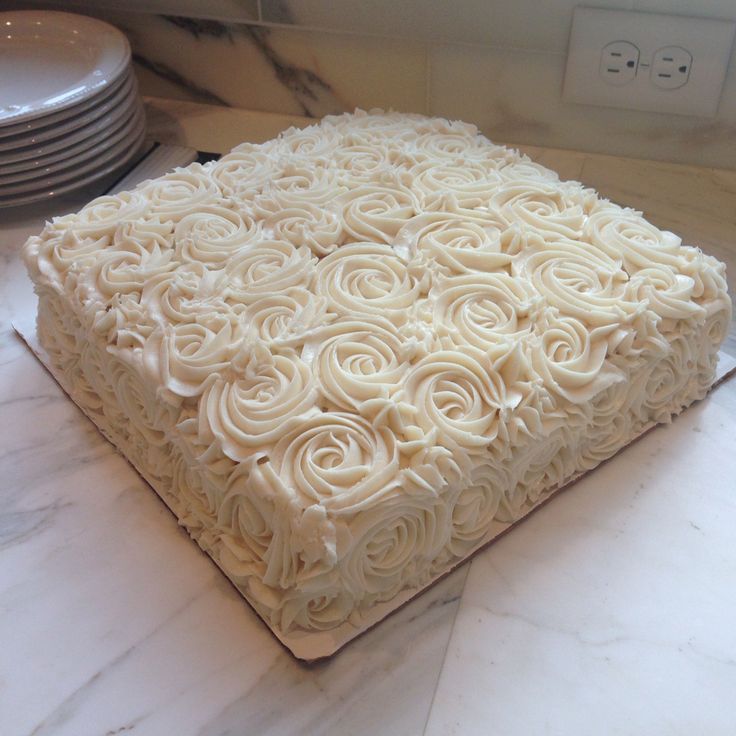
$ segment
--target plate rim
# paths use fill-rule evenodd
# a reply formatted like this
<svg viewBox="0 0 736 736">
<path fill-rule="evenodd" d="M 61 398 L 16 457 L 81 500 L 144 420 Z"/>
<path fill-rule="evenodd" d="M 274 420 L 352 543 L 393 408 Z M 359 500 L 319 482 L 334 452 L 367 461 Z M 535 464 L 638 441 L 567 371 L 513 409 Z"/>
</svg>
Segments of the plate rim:
<svg viewBox="0 0 736 736">
<path fill-rule="evenodd" d="M 136 105 L 124 119 L 111 126 L 108 134 L 100 140 L 93 135 L 77 144 L 86 143 L 93 139 L 87 146 L 66 157 L 61 157 L 49 162 L 41 162 L 35 167 L 12 172 L 6 175 L 0 166 L 0 187 L 15 183 L 41 178 L 45 166 L 59 167 L 47 173 L 49 177 L 61 171 L 66 167 L 70 167 L 85 163 L 92 157 L 106 153 L 108 149 L 119 143 L 127 137 L 133 137 L 139 125 L 145 118 L 142 106 Z M 20 179 L 4 181 L 5 176 L 11 177 L 14 175 L 21 175 Z M 23 174 L 38 174 L 38 177 L 30 176 L 22 177 Z M 22 161 L 12 165 L 19 166 L 25 163 Z"/>
<path fill-rule="evenodd" d="M 109 95 L 103 98 L 97 104 L 48 126 L 42 126 L 24 133 L 0 137 L 0 152 L 12 150 L 16 148 L 25 148 L 31 145 L 40 145 L 45 142 L 72 133 L 89 125 L 114 111 L 118 106 L 123 105 L 130 95 L 138 93 L 137 81 L 134 75 L 126 76 L 126 80 Z M 21 145 L 29 139 L 33 142 Z"/>
<path fill-rule="evenodd" d="M 140 136 L 133 143 L 127 154 L 121 159 L 97 171 L 91 172 L 89 176 L 76 180 L 71 180 L 50 191 L 46 187 L 32 192 L 20 194 L 16 197 L 12 196 L 6 199 L 0 199 L 0 210 L 7 207 L 22 206 L 33 203 L 48 200 L 83 187 L 119 169 L 123 169 L 135 155 L 143 150 L 146 137 L 145 128 Z"/>
<path fill-rule="evenodd" d="M 74 178 L 76 174 L 84 175 L 95 170 L 96 161 L 85 167 L 81 167 L 83 171 L 62 171 L 50 176 L 33 178 L 15 183 L 0 185 L 0 200 L 4 201 L 9 198 L 35 190 L 34 183 L 38 182 L 38 189 L 54 189 L 56 183 L 62 185 L 67 181 Z M 134 130 L 127 139 L 122 140 L 106 150 L 98 158 L 103 159 L 99 163 L 104 164 L 122 154 L 139 138 L 146 135 L 145 117 L 141 116 L 136 123 Z"/>
<path fill-rule="evenodd" d="M 130 78 L 135 76 L 131 65 L 117 79 L 113 80 L 109 86 L 98 91 L 93 96 L 63 110 L 53 111 L 41 116 L 36 117 L 31 120 L 5 125 L 0 124 L 0 141 L 17 136 L 28 136 L 39 130 L 50 127 L 86 113 L 105 104 L 112 98 L 129 82 Z"/>
<path fill-rule="evenodd" d="M 47 146 L 56 143 L 61 143 L 70 137 L 76 136 L 86 131 L 88 135 L 80 137 L 77 142 L 93 135 L 98 132 L 105 119 L 111 124 L 122 116 L 121 112 L 129 109 L 140 102 L 140 97 L 136 84 L 115 104 L 101 115 L 94 117 L 82 125 L 59 131 L 54 131 L 55 135 L 44 136 L 42 140 L 38 142 L 37 147 Z M 11 146 L 0 138 L 0 158 L 5 153 L 13 153 L 16 148 L 26 148 L 37 145 L 33 143 L 24 146 Z M 64 146 L 59 146 L 56 150 Z M 32 154 L 29 158 L 33 158 Z"/>
</svg>

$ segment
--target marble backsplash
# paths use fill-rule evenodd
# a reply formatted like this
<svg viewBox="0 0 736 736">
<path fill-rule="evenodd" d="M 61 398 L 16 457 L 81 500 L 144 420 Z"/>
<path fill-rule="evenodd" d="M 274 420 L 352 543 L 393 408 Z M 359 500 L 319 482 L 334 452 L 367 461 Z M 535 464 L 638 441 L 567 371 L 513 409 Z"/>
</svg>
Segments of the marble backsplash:
<svg viewBox="0 0 736 736">
<path fill-rule="evenodd" d="M 441 0 L 343 0 L 339 3 L 323 0 L 137 0 L 124 4 L 110 0 L 53 0 L 49 2 L 5 2 L 6 7 L 60 7 L 105 18 L 122 28 L 130 38 L 144 94 L 266 111 L 316 117 L 357 107 L 384 107 L 474 121 L 491 138 L 500 142 L 539 145 L 736 169 L 736 61 L 731 62 L 717 118 L 711 119 L 576 105 L 561 100 L 568 34 L 575 0 L 460 0 L 454 4 Z M 601 0 L 585 4 L 736 19 L 736 4 L 731 0 Z"/>
</svg>

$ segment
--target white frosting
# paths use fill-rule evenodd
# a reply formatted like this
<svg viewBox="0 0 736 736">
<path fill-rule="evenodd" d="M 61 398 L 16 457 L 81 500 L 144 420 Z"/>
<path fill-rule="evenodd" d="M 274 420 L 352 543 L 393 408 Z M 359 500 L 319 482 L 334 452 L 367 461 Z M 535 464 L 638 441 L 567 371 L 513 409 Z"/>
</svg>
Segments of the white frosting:
<svg viewBox="0 0 736 736">
<path fill-rule="evenodd" d="M 361 112 L 327 119 L 305 130 L 292 129 L 265 145 L 243 144 L 215 164 L 189 166 L 116 196 L 101 197 L 76 214 L 55 219 L 25 245 L 26 260 L 40 298 L 39 336 L 74 399 L 159 489 L 182 522 L 265 617 L 278 629 L 326 630 L 360 618 L 361 612 L 450 568 L 570 479 L 614 454 L 653 422 L 664 422 L 707 391 L 731 314 L 722 264 L 575 182 L 560 182 L 555 174 L 513 151 L 493 145 L 468 125 L 415 116 Z"/>
</svg>

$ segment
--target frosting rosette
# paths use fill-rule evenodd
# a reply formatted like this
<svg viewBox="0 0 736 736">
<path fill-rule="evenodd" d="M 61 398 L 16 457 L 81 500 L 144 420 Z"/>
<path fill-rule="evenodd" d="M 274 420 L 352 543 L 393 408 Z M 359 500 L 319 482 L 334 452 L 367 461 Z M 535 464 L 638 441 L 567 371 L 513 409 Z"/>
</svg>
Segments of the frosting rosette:
<svg viewBox="0 0 736 736">
<path fill-rule="evenodd" d="M 499 168 L 499 173 L 503 182 L 513 185 L 525 183 L 554 183 L 559 182 L 559 176 L 553 171 L 533 161 L 525 155 L 523 155 L 508 162 Z"/>
<path fill-rule="evenodd" d="M 469 160 L 459 159 L 452 162 L 444 162 L 430 161 L 418 164 L 409 173 L 412 178 L 412 189 L 418 193 L 421 201 L 439 192 L 453 194 L 461 206 L 470 208 L 483 206 L 489 202 L 501 179 L 496 171 L 479 162 Z"/>
<path fill-rule="evenodd" d="M 670 266 L 654 265 L 639 270 L 632 276 L 627 286 L 627 298 L 646 305 L 661 320 L 665 321 L 665 327 L 673 327 L 676 321 L 690 319 L 703 319 L 706 311 L 692 300 L 695 282 L 691 277 L 674 271 Z"/>
<path fill-rule="evenodd" d="M 77 405 L 89 416 L 101 419 L 104 415 L 102 401 L 101 399 L 87 379 L 85 374 L 81 369 L 81 356 L 66 360 L 66 369 L 67 391 Z"/>
<path fill-rule="evenodd" d="M 276 197 L 269 196 L 259 198 L 257 204 L 263 215 L 263 228 L 267 237 L 288 242 L 297 247 L 305 245 L 317 256 L 321 257 L 330 253 L 342 245 L 346 236 L 343 226 L 341 214 L 328 207 L 308 201 L 296 201 L 286 197 Z"/>
<path fill-rule="evenodd" d="M 149 253 L 160 252 L 173 248 L 174 242 L 174 224 L 170 221 L 162 221 L 157 217 L 121 222 L 115 231 L 112 240 L 112 245 L 119 250 L 128 250 L 135 249 L 148 251 Z"/>
<path fill-rule="evenodd" d="M 176 169 L 171 173 L 157 179 L 144 182 L 135 191 L 147 201 L 149 214 L 161 220 L 177 222 L 194 210 L 210 205 L 215 205 L 221 203 L 222 195 L 206 169 L 198 163 L 183 169 Z"/>
<path fill-rule="evenodd" d="M 79 365 L 87 383 L 96 396 L 101 410 L 112 419 L 117 419 L 120 415 L 119 409 L 112 409 L 115 405 L 115 395 L 107 369 L 107 356 L 96 346 L 92 342 L 88 341 L 81 347 Z"/>
<path fill-rule="evenodd" d="M 96 311 L 96 302 L 89 303 L 86 312 L 86 319 L 93 314 L 91 329 L 97 336 L 104 336 L 108 344 L 121 349 L 142 347 L 155 328 L 155 322 L 145 308 L 140 303 L 138 294 L 115 294 L 108 302 L 104 312 Z"/>
<path fill-rule="evenodd" d="M 80 322 L 74 314 L 64 309 L 62 296 L 55 289 L 45 286 L 37 289 L 38 301 L 44 307 L 39 313 L 36 326 L 38 336 L 56 366 L 64 373 L 72 373 L 78 361 L 79 354 L 84 344 L 83 336 L 84 331 Z"/>
<path fill-rule="evenodd" d="M 225 271 L 227 276 L 226 299 L 230 302 L 242 304 L 251 304 L 264 297 L 290 289 L 308 284 L 312 274 L 315 260 L 308 248 L 304 246 L 296 249 L 289 241 L 259 241 L 257 247 L 246 249 L 235 254 L 226 264 Z"/>
<path fill-rule="evenodd" d="M 343 142 L 352 144 L 358 141 L 373 144 L 384 144 L 388 141 L 406 141 L 413 140 L 420 132 L 420 128 L 425 122 L 421 115 L 389 113 L 380 115 L 373 115 L 371 111 L 356 110 L 351 120 L 347 121 L 344 116 L 328 116 L 323 120 L 330 130 L 334 129 L 341 135 Z"/>
<path fill-rule="evenodd" d="M 560 315 L 548 309 L 536 325 L 537 335 L 531 346 L 532 363 L 548 388 L 573 403 L 583 403 L 614 383 L 624 380 L 623 373 L 606 361 L 609 346 L 608 337 L 612 331 L 610 327 L 599 327 L 591 330 L 580 320 L 571 316 Z"/>
<path fill-rule="evenodd" d="M 643 404 L 649 419 L 658 422 L 669 422 L 675 414 L 679 413 L 684 406 L 685 398 L 682 394 L 687 385 L 691 373 L 696 366 L 697 358 L 687 340 L 680 336 L 676 336 L 671 342 L 669 352 L 651 367 L 644 390 L 645 398 Z"/>
<path fill-rule="evenodd" d="M 249 213 L 242 211 L 238 212 L 224 207 L 211 205 L 202 207 L 180 219 L 176 226 L 174 234 L 177 258 L 184 263 L 199 263 L 214 268 L 222 267 L 233 253 L 252 244 L 260 238 L 260 225 Z"/>
<path fill-rule="evenodd" d="M 413 218 L 397 235 L 396 242 L 399 247 L 405 244 L 410 252 L 435 262 L 449 274 L 457 274 L 503 270 L 511 263 L 512 257 L 503 250 L 508 224 L 500 218 L 495 218 L 491 212 L 485 212 L 472 222 L 459 217 L 455 213 L 431 212 Z"/>
<path fill-rule="evenodd" d="M 316 269 L 316 290 L 318 294 L 327 298 L 331 308 L 340 313 L 349 315 L 354 314 L 381 316 L 400 322 L 406 321 L 407 311 L 419 297 L 422 291 L 422 282 L 410 273 L 405 263 L 389 246 L 370 243 L 353 243 L 342 247 L 319 262 Z"/>
<path fill-rule="evenodd" d="M 36 290 L 40 309 L 36 321 L 36 333 L 39 340 L 54 366 L 63 373 L 69 372 L 77 362 L 77 356 L 82 345 L 82 341 L 74 319 L 63 307 L 61 295 L 47 285 Z"/>
<path fill-rule="evenodd" d="M 498 435 L 501 417 L 519 401 L 520 397 L 514 393 L 508 393 L 502 377 L 495 369 L 488 355 L 479 349 L 467 346 L 460 350 L 442 350 L 429 355 L 418 362 L 407 374 L 401 397 L 414 408 L 415 422 L 426 435 L 436 434 L 437 441 L 451 449 L 458 448 L 479 452 L 491 445 Z"/>
<path fill-rule="evenodd" d="M 58 285 L 78 280 L 84 269 L 94 266 L 97 255 L 101 249 L 107 246 L 109 240 L 106 235 L 99 239 L 88 237 L 80 237 L 70 230 L 57 233 L 47 238 L 32 237 L 27 241 L 24 251 L 24 256 L 29 272 L 38 278 L 42 278 Z"/>
<path fill-rule="evenodd" d="M 452 527 L 447 549 L 454 559 L 464 557 L 480 544 L 488 534 L 497 515 L 502 497 L 509 484 L 508 473 L 499 464 L 485 463 L 474 470 L 469 484 L 458 495 L 452 508 Z"/>
<path fill-rule="evenodd" d="M 292 127 L 285 131 L 280 137 L 277 144 L 279 154 L 308 161 L 317 160 L 325 156 L 331 156 L 335 147 L 340 142 L 340 137 L 331 127 L 326 125 L 319 129 L 311 127 L 304 129 Z"/>
<path fill-rule="evenodd" d="M 434 307 L 433 314 L 434 326 L 443 346 L 461 348 L 465 345 L 471 345 L 482 350 L 506 351 L 531 330 L 533 314 L 539 305 L 540 299 L 523 279 L 513 277 L 503 272 L 454 276 L 441 280 L 430 294 Z"/>
<path fill-rule="evenodd" d="M 592 326 L 619 324 L 631 320 L 641 309 L 639 302 L 627 299 L 627 275 L 616 262 L 601 253 L 591 253 L 573 242 L 559 241 L 539 250 L 528 250 L 515 257 L 511 270 L 515 276 L 529 281 L 547 304 L 558 309 L 561 313 L 573 316 Z"/>
<path fill-rule="evenodd" d="M 386 172 L 398 167 L 406 168 L 406 164 L 411 161 L 404 149 L 398 145 L 391 143 L 381 145 L 356 143 L 351 145 L 343 145 L 337 148 L 334 153 L 335 161 L 340 173 L 340 180 L 347 184 L 360 183 L 370 184 L 377 179 L 383 178 Z"/>
<path fill-rule="evenodd" d="M 570 200 L 560 188 L 549 184 L 522 184 L 500 188 L 493 195 L 490 202 L 509 220 L 515 222 L 548 240 L 553 241 L 560 239 L 577 240 L 581 237 L 586 216 L 582 203 Z"/>
<path fill-rule="evenodd" d="M 249 333 L 267 344 L 286 345 L 296 346 L 309 336 L 313 331 L 329 322 L 331 316 L 327 314 L 327 303 L 325 298 L 319 297 L 304 287 L 292 287 L 280 294 L 265 296 L 249 305 L 246 314 L 247 329 Z"/>
<path fill-rule="evenodd" d="M 390 136 L 390 142 L 396 145 L 400 145 L 405 148 L 409 145 L 413 138 L 412 131 L 401 130 L 399 126 L 392 126 L 393 130 L 388 127 L 369 127 L 361 129 L 347 130 L 341 133 L 341 144 L 344 146 L 362 146 L 375 147 L 379 148 L 387 145 L 387 136 Z"/>
<path fill-rule="evenodd" d="M 648 268 L 655 264 L 670 265 L 679 271 L 684 261 L 680 248 L 682 239 L 668 231 L 662 231 L 647 221 L 636 211 L 619 207 L 610 203 L 604 203 L 596 208 L 586 221 L 583 234 L 587 241 L 614 259 L 622 260 L 624 268 L 630 275 L 643 268 Z"/>
<path fill-rule="evenodd" d="M 683 246 L 681 250 L 685 252 L 685 262 L 682 267 L 683 274 L 692 278 L 694 282 L 693 295 L 694 300 L 706 308 L 710 314 L 722 308 L 732 309 L 730 300 L 727 296 L 728 290 L 725 265 L 713 257 L 705 254 L 698 248 Z"/>
<path fill-rule="evenodd" d="M 174 270 L 164 273 L 159 278 L 150 280 L 144 285 L 140 301 L 152 321 L 160 324 L 198 322 L 216 330 L 227 321 L 236 322 L 246 307 L 227 304 L 221 295 L 224 289 L 224 279 L 221 272 L 209 270 L 203 263 L 183 263 Z"/>
<path fill-rule="evenodd" d="M 182 524 L 187 530 L 201 533 L 206 538 L 211 538 L 206 528 L 212 517 L 214 509 L 212 508 L 210 499 L 204 491 L 201 472 L 192 465 L 190 454 L 177 449 L 170 458 L 171 468 L 171 481 L 167 485 L 172 490 L 163 497 L 175 509 Z"/>
<path fill-rule="evenodd" d="M 109 383 L 117 399 L 118 406 L 127 418 L 136 432 L 140 434 L 148 445 L 162 446 L 167 442 L 164 429 L 169 424 L 166 420 L 164 415 L 168 413 L 168 407 L 157 400 L 155 393 L 149 389 L 141 379 L 139 373 L 125 361 L 118 359 L 109 360 L 106 368 L 109 374 Z"/>
<path fill-rule="evenodd" d="M 321 392 L 329 402 L 339 409 L 350 411 L 359 411 L 364 402 L 374 399 L 388 400 L 400 386 L 400 382 L 408 367 L 412 348 L 402 341 L 389 322 L 382 324 L 342 319 L 319 333 L 319 344 L 313 362 L 314 372 Z"/>
<path fill-rule="evenodd" d="M 396 234 L 405 223 L 416 214 L 419 207 L 415 196 L 410 188 L 406 186 L 395 175 L 388 175 L 386 180 L 359 186 L 351 189 L 340 197 L 343 210 L 342 214 L 345 230 L 357 241 L 368 241 L 380 243 L 391 243 Z"/>
<path fill-rule="evenodd" d="M 90 237 L 95 239 L 112 236 L 121 222 L 141 220 L 149 213 L 151 205 L 147 197 L 139 191 L 134 190 L 116 195 L 104 195 L 93 200 L 74 215 L 70 215 L 54 218 L 51 223 L 46 225 L 44 232 L 64 231 L 71 232 L 82 238 Z"/>
<path fill-rule="evenodd" d="M 199 405 L 199 438 L 206 445 L 216 440 L 223 453 L 234 461 L 244 461 L 253 454 L 254 448 L 262 447 L 277 440 L 309 412 L 314 406 L 317 393 L 311 371 L 308 366 L 295 355 L 271 355 L 267 348 L 258 344 L 248 347 L 249 356 L 243 370 L 234 377 L 226 379 L 218 378 L 209 385 L 201 397 Z"/>
<path fill-rule="evenodd" d="M 346 621 L 355 608 L 356 600 L 353 595 L 333 584 L 324 592 L 317 593 L 296 591 L 284 598 L 282 607 L 277 612 L 278 625 L 287 632 L 296 626 L 307 630 L 328 631 L 337 627 Z"/>
<path fill-rule="evenodd" d="M 633 384 L 640 390 L 632 393 L 630 383 L 620 382 L 610 386 L 595 397 L 592 403 L 592 414 L 591 421 L 585 429 L 585 437 L 582 444 L 578 466 L 583 470 L 590 469 L 612 456 L 643 428 L 641 401 L 643 397 L 640 392 L 647 376 L 643 374 L 634 379 Z"/>
<path fill-rule="evenodd" d="M 375 427 L 368 421 L 351 413 L 335 412 L 323 412 L 306 419 L 296 428 L 280 439 L 269 458 L 282 483 L 308 503 L 319 503 L 332 514 L 353 513 L 374 505 L 398 487 L 399 453 L 395 435 L 387 427 Z"/>
<path fill-rule="evenodd" d="M 353 542 L 340 564 L 340 571 L 347 590 L 364 599 L 366 603 L 390 599 L 404 586 L 419 586 L 428 580 L 431 563 L 440 553 L 447 542 L 450 531 L 450 511 L 444 498 L 428 495 L 423 497 L 400 495 L 378 507 L 366 510 L 359 515 L 351 526 Z"/>
<path fill-rule="evenodd" d="M 175 268 L 176 263 L 171 250 L 160 250 L 156 248 L 151 252 L 130 241 L 128 248 L 109 247 L 100 253 L 93 264 L 80 277 L 80 282 L 91 292 L 107 299 L 119 294 L 140 294 L 145 285 Z"/>
<path fill-rule="evenodd" d="M 265 196 L 274 196 L 279 199 L 297 204 L 303 202 L 324 206 L 328 204 L 347 189 L 339 182 L 338 174 L 333 168 L 315 161 L 302 163 L 287 160 L 281 169 L 279 177 L 270 181 L 264 189 Z"/>
<path fill-rule="evenodd" d="M 210 173 L 211 179 L 224 195 L 237 201 L 245 201 L 251 198 L 255 194 L 260 192 L 268 181 L 278 177 L 280 167 L 268 152 L 253 144 L 242 144 L 211 166 Z"/>
<path fill-rule="evenodd" d="M 183 323 L 157 328 L 146 342 L 143 351 L 143 361 L 149 376 L 177 397 L 194 397 L 202 393 L 208 384 L 229 368 L 242 340 L 237 328 L 227 320 L 217 332 L 200 323 Z"/>
<path fill-rule="evenodd" d="M 431 130 L 422 132 L 413 142 L 411 147 L 412 153 L 419 161 L 427 161 L 456 164 L 463 161 L 482 162 L 490 169 L 495 169 L 504 162 L 515 159 L 516 153 L 500 146 L 495 146 L 479 134 L 475 126 L 459 124 L 455 127 L 451 124 L 440 129 L 435 128 Z"/>
<path fill-rule="evenodd" d="M 250 461 L 237 464 L 226 480 L 223 495 L 217 510 L 217 528 L 222 540 L 220 555 L 237 583 L 246 583 L 254 575 L 274 586 L 293 584 L 297 563 L 295 554 L 288 549 L 289 526 L 283 516 L 286 502 L 268 489 L 268 477 L 263 475 L 262 468 Z"/>
<path fill-rule="evenodd" d="M 728 332 L 732 317 L 732 309 L 730 300 L 718 300 L 716 303 L 711 305 L 710 313 L 706 319 L 703 331 L 710 343 L 706 348 L 709 351 L 713 350 L 712 346 L 721 344 L 725 339 Z"/>
<path fill-rule="evenodd" d="M 512 523 L 516 521 L 552 491 L 559 488 L 576 473 L 575 454 L 570 448 L 571 443 L 580 441 L 565 428 L 557 431 L 543 442 L 531 444 L 518 453 L 512 471 L 512 478 L 502 497 L 497 514 L 497 519 L 504 523 Z"/>
</svg>

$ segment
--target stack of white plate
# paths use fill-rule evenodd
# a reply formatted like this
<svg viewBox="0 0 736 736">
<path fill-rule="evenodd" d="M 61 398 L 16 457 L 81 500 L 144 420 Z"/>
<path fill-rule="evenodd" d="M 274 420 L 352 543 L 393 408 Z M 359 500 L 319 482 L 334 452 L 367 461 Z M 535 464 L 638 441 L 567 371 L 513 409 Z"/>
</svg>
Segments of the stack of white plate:
<svg viewBox="0 0 736 736">
<path fill-rule="evenodd" d="M 142 148 L 145 132 L 145 118 L 131 63 L 130 47 L 124 35 L 112 26 L 93 18 L 65 13 L 41 11 L 0 12 L 0 207 L 20 205 L 68 192 L 121 171 Z"/>
</svg>

